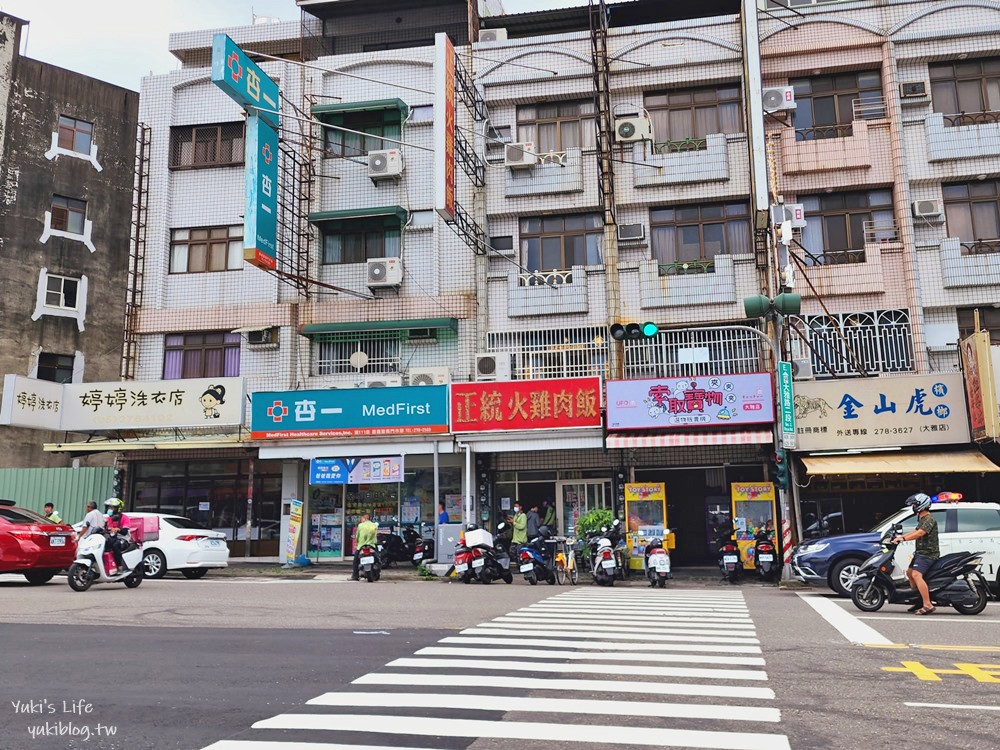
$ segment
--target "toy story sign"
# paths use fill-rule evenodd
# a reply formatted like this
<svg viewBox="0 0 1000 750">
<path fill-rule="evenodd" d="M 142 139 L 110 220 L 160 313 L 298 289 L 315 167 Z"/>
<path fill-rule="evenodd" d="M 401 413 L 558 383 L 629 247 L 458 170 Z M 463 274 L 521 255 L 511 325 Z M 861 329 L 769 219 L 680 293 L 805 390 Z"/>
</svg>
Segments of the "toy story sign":
<svg viewBox="0 0 1000 750">
<path fill-rule="evenodd" d="M 733 482 L 731 486 L 732 514 L 735 537 L 745 569 L 754 569 L 754 550 L 756 535 L 763 529 L 771 538 L 772 542 L 776 542 L 775 534 L 776 516 L 775 500 L 776 496 L 774 483 L 769 482 Z"/>
</svg>

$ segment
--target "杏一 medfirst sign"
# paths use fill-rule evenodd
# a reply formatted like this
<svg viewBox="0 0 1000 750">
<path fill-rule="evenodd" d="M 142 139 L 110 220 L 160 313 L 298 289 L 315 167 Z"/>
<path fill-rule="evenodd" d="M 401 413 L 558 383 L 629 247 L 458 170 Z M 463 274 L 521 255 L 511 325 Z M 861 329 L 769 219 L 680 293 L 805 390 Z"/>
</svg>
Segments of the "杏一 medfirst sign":
<svg viewBox="0 0 1000 750">
<path fill-rule="evenodd" d="M 252 395 L 251 422 L 251 438 L 256 439 L 286 439 L 415 435 L 439 434 L 448 432 L 447 386 L 403 386 L 405 387 L 257 392 Z"/>
</svg>

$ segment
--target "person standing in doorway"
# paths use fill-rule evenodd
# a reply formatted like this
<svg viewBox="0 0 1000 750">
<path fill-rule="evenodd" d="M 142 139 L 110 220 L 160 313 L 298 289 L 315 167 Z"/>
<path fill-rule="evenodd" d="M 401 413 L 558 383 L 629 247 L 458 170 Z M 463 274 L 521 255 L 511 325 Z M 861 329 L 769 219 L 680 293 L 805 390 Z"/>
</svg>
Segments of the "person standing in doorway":
<svg viewBox="0 0 1000 750">
<path fill-rule="evenodd" d="M 446 510 L 443 502 L 439 503 L 438 525 L 450 523 L 449 515 Z"/>
<path fill-rule="evenodd" d="M 548 527 L 553 534 L 557 532 L 555 501 L 551 498 L 547 498 L 543 504 L 544 512 L 542 518 L 542 524 Z"/>
<path fill-rule="evenodd" d="M 541 519 L 538 512 L 538 503 L 532 503 L 527 514 L 526 523 L 526 530 L 528 541 L 538 536 L 538 531 L 541 524 Z"/>
<path fill-rule="evenodd" d="M 527 516 L 523 513 L 519 503 L 515 503 L 513 509 L 513 519 L 512 524 L 513 530 L 511 543 L 515 549 L 519 546 L 527 543 L 528 539 L 527 530 Z"/>
</svg>

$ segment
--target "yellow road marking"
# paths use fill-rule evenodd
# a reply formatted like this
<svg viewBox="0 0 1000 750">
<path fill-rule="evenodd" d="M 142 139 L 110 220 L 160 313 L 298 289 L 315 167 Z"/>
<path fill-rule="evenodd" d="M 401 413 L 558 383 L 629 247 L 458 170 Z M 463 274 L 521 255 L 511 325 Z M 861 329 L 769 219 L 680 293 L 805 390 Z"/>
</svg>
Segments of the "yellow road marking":
<svg viewBox="0 0 1000 750">
<path fill-rule="evenodd" d="M 867 644 L 861 644 L 867 648 L 896 649 L 909 649 L 909 648 L 930 650 L 947 651 L 951 650 L 960 651 L 987 652 L 1000 652 L 1000 646 L 976 646 L 954 645 L 905 644 Z"/>
<path fill-rule="evenodd" d="M 940 675 L 963 675 L 971 677 L 978 682 L 985 683 L 1000 683 L 1000 665 L 961 663 L 955 663 L 955 669 L 932 669 L 916 661 L 902 661 L 900 667 L 882 667 L 883 671 L 895 673 L 908 673 L 912 674 L 922 681 L 942 681 Z"/>
</svg>

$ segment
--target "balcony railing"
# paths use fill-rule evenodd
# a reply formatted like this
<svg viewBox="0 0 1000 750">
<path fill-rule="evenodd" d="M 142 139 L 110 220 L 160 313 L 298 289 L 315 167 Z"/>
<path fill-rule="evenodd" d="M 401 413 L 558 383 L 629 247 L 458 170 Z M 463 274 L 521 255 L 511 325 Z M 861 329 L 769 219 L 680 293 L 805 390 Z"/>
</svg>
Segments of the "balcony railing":
<svg viewBox="0 0 1000 750">
<path fill-rule="evenodd" d="M 554 151 L 536 154 L 540 164 L 558 164 L 562 166 L 566 166 L 567 152 L 563 151 L 558 152 Z"/>
<path fill-rule="evenodd" d="M 995 124 L 1000 123 L 1000 111 L 987 111 L 970 113 L 963 112 L 956 114 L 947 114 L 943 116 L 945 127 L 960 127 L 973 125 L 990 124 Z"/>
<path fill-rule="evenodd" d="M 523 273 L 518 275 L 519 286 L 524 287 L 563 284 L 572 284 L 572 270 L 548 270 Z"/>
<path fill-rule="evenodd" d="M 658 264 L 658 271 L 660 276 L 668 276 L 715 273 L 715 264 L 714 260 L 700 260 L 696 261 L 680 261 L 669 263 L 664 263 Z"/>
<path fill-rule="evenodd" d="M 846 124 L 839 124 L 796 129 L 796 141 L 809 141 L 849 137 L 853 135 L 853 126 L 850 122 Z"/>
<path fill-rule="evenodd" d="M 853 100 L 853 120 L 862 120 L 881 119 L 886 117 L 887 108 L 886 99 L 881 98 L 864 100 L 858 99 Z"/>
<path fill-rule="evenodd" d="M 658 154 L 680 153 L 703 150 L 707 149 L 707 138 L 687 138 L 682 140 L 655 142 L 653 145 L 653 153 Z"/>
<path fill-rule="evenodd" d="M 864 249 L 828 250 L 818 254 L 800 248 L 797 254 L 803 261 L 805 266 L 823 266 L 862 263 L 866 262 L 866 255 Z"/>
<path fill-rule="evenodd" d="M 863 224 L 864 240 L 867 243 L 899 242 L 899 237 L 898 229 L 894 222 L 890 223 L 870 221 L 865 221 Z"/>
<path fill-rule="evenodd" d="M 1000 252 L 1000 239 L 980 239 L 969 242 L 960 242 L 962 255 L 969 255 L 990 254 Z"/>
</svg>

